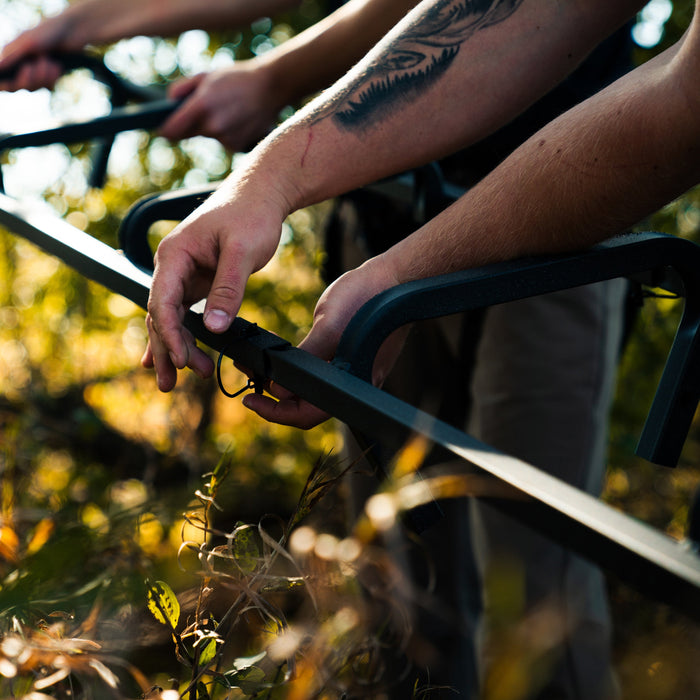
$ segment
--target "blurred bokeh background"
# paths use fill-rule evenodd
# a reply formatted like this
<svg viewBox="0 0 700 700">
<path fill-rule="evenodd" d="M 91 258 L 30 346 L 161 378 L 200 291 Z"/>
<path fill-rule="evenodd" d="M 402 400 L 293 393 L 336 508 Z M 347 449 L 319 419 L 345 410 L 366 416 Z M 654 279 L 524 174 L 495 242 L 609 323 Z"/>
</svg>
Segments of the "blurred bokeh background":
<svg viewBox="0 0 700 700">
<path fill-rule="evenodd" d="M 332 422 L 306 433 L 264 423 L 219 392 L 215 382 L 183 374 L 175 392 L 160 395 L 150 372 L 139 368 L 146 337 L 141 309 L 87 280 L 13 235 L 0 230 L 0 628 L 9 630 L 16 620 L 31 622 L 53 611 L 68 611 L 77 619 L 90 613 L 99 597 L 105 617 L 145 599 L 145 578 L 168 580 L 176 590 L 192 584 L 177 564 L 186 510 L 207 473 L 224 459 L 231 467 L 216 497 L 234 521 L 255 522 L 267 512 L 285 517 L 293 511 L 310 470 L 319 459 L 337 453 L 339 441 Z M 103 189 L 88 187 L 89 147 L 59 145 L 2 154 L 7 194 L 33 203 L 114 246 L 120 220 L 137 199 L 147 193 L 220 180 L 237 161 L 213 140 L 195 137 L 175 145 L 143 131 L 118 136 Z M 623 359 L 611 428 L 611 452 L 605 500 L 680 539 L 684 538 L 689 505 L 700 480 L 700 427 L 694 424 L 678 469 L 663 469 L 633 457 L 633 450 L 680 313 L 681 301 L 656 299 L 643 305 Z M 700 696 L 698 628 L 666 608 L 649 603 L 615 581 L 611 581 L 620 676 L 627 698 L 691 698 Z M 300 9 L 278 18 L 261 20 L 242 31 L 211 33 L 190 30 L 176 39 L 132 38 L 107 48 L 106 65 L 139 84 L 160 83 L 263 53 L 320 18 L 326 12 L 322 0 L 305 0 Z M 312 309 L 323 287 L 319 273 L 323 255 L 318 234 L 327 204 L 296 212 L 286 224 L 282 244 L 272 264 L 251 279 L 241 315 L 297 343 L 310 327 Z M 0 134 L 39 129 L 57 122 L 103 114 L 109 109 L 107 90 L 82 70 L 62 78 L 55 91 L 0 93 Z M 641 62 L 678 37 L 693 10 L 690 0 L 653 0 L 640 15 L 633 33 Z M 59 0 L 0 0 L 0 45 L 47 13 L 57 13 L 65 4 Z M 694 238 L 700 223 L 700 195 L 692 191 L 639 226 Z M 231 388 L 245 381 L 232 366 L 223 366 L 224 381 Z M 321 519 L 335 517 L 331 508 Z"/>
</svg>

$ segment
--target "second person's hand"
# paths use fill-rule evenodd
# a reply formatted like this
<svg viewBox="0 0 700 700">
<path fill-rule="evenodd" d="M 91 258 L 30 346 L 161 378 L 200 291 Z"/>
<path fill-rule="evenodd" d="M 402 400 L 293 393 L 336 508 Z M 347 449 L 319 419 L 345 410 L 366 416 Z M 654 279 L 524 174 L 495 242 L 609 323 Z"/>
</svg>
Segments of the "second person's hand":
<svg viewBox="0 0 700 700">
<path fill-rule="evenodd" d="M 60 15 L 46 19 L 35 27 L 27 30 L 5 45 L 0 52 L 0 70 L 6 70 L 16 67 L 16 73 L 13 79 L 0 81 L 0 90 L 15 91 L 23 89 L 36 90 L 43 87 L 52 88 L 63 72 L 61 65 L 47 56 L 50 51 L 67 51 L 80 49 L 83 45 L 71 39 L 71 24 L 69 15 Z"/>
<path fill-rule="evenodd" d="M 300 348 L 326 361 L 332 360 L 343 332 L 355 313 L 365 302 L 386 289 L 398 284 L 398 277 L 385 256 L 378 256 L 369 260 L 361 266 L 344 274 L 324 291 L 315 309 L 312 329 L 303 341 L 299 344 Z M 245 396 L 242 403 L 267 421 L 307 429 L 314 427 L 329 417 L 326 413 L 278 385 L 273 383 L 267 388 L 271 396 L 251 393 Z M 394 364 L 402 348 L 408 328 L 402 328 L 392 334 L 383 344 L 378 353 L 374 364 L 372 380 L 375 386 L 381 386 Z"/>
<path fill-rule="evenodd" d="M 279 105 L 265 66 L 254 59 L 177 81 L 168 90 L 170 98 L 184 100 L 183 104 L 165 121 L 160 130 L 161 135 L 173 141 L 197 135 L 203 135 L 217 139 L 231 152 L 248 150 L 274 127 L 280 110 L 285 105 Z"/>
</svg>

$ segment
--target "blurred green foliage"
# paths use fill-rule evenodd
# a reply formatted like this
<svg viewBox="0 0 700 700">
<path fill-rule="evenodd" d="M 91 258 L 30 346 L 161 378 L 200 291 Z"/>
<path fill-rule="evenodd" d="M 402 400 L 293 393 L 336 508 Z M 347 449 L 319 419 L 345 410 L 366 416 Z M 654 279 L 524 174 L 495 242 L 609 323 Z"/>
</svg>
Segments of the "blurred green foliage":
<svg viewBox="0 0 700 700">
<path fill-rule="evenodd" d="M 0 232 L 0 469 L 2 476 L 2 523 L 10 543 L 0 560 L 0 625 L 7 630 L 14 620 L 29 622 L 60 608 L 85 618 L 99 597 L 114 615 L 124 605 L 145 602 L 145 577 L 183 583 L 176 559 L 183 525 L 182 512 L 203 477 L 224 455 L 234 466 L 218 497 L 223 507 L 238 519 L 255 520 L 264 512 L 291 513 L 313 462 L 334 447 L 334 432 L 327 426 L 308 433 L 266 424 L 218 392 L 215 381 L 203 382 L 183 372 L 178 388 L 168 396 L 158 393 L 152 374 L 138 366 L 146 341 L 143 312 L 129 302 L 91 282 L 9 233 Z M 231 167 L 232 157 L 213 141 L 196 138 L 175 146 L 152 134 L 138 132 L 119 139 L 106 185 L 99 191 L 87 186 L 90 146 L 47 148 L 63 165 L 62 172 L 40 194 L 55 214 L 113 246 L 118 226 L 131 204 L 147 193 L 221 179 Z M 189 66 L 245 58 L 279 43 L 320 17 L 320 4 L 312 1 L 276 21 L 263 20 L 239 31 L 208 36 L 199 31 L 178 39 L 133 39 L 106 51 L 106 61 L 119 66 L 135 81 L 167 83 Z M 318 270 L 322 258 L 315 233 L 324 214 L 323 207 L 296 213 L 285 228 L 284 241 L 273 264 L 251 281 L 242 314 L 296 343 L 305 335 L 321 285 Z M 100 92 L 89 76 L 79 72 L 63 78 L 53 95 L 47 118 L 84 113 L 84 96 Z M 12 193 L 12 176 L 25 170 L 21 152 L 4 155 L 8 191 Z M 222 374 L 228 386 L 244 383 L 243 375 L 225 364 Z M 35 533 L 43 527 L 43 542 Z"/>
<path fill-rule="evenodd" d="M 306 433 L 264 423 L 219 393 L 214 384 L 185 374 L 171 395 L 158 394 L 152 374 L 138 367 L 145 344 L 143 312 L 9 234 L 0 231 L 0 631 L 9 632 L 24 625 L 39 626 L 53 620 L 88 620 L 99 611 L 102 637 L 109 637 L 109 622 L 125 619 L 146 602 L 146 580 L 165 581 L 178 591 L 199 579 L 179 570 L 177 552 L 184 538 L 199 543 L 202 534 L 181 513 L 214 465 L 227 464 L 227 475 L 216 485 L 216 498 L 225 515 L 210 514 L 213 523 L 229 532 L 238 521 L 255 522 L 267 512 L 291 516 L 313 464 L 336 445 L 332 427 L 325 426 Z M 695 423 L 678 470 L 664 470 L 635 459 L 632 452 L 682 306 L 676 301 L 648 301 L 641 309 L 621 364 L 619 388 L 611 424 L 611 456 L 606 498 L 612 503 L 682 538 L 690 499 L 699 482 L 700 428 Z M 197 138 L 174 146 L 151 134 L 139 133 L 119 141 L 122 154 L 101 191 L 88 188 L 89 147 L 58 149 L 66 167 L 41 195 L 56 214 L 114 246 L 118 225 L 132 203 L 146 193 L 221 179 L 235 162 L 218 144 Z M 322 16 L 324 3 L 306 0 L 298 11 L 233 32 L 207 35 L 199 31 L 178 39 L 126 41 L 107 52 L 106 58 L 137 81 L 165 83 L 203 64 L 243 59 L 277 44 Z M 288 222 L 282 247 L 270 267 L 252 278 L 241 314 L 296 343 L 310 326 L 312 308 L 322 288 L 318 272 L 322 259 L 318 234 L 326 209 L 322 206 L 297 212 Z M 638 649 L 650 622 L 641 615 L 626 615 L 637 600 L 615 590 L 614 600 L 625 613 L 626 633 L 620 636 L 621 649 L 633 647 L 650 669 L 661 659 L 673 677 L 656 673 L 672 691 L 655 697 L 683 697 L 682 666 L 664 657 L 651 645 Z M 640 226 L 695 238 L 700 220 L 700 193 L 696 190 L 663 209 Z M 57 114 L 78 112 L 90 78 L 77 75 L 66 77 L 51 100 Z M 671 43 L 687 23 L 693 2 L 675 1 L 661 46 Z M 654 681 L 632 669 L 623 678 L 630 697 L 642 698 Z M 153 655 L 149 670 L 170 664 L 155 652 L 162 638 L 132 640 L 132 651 L 147 648 Z M 225 366 L 224 381 L 232 388 L 244 379 L 233 367 Z M 8 165 L 19 164 L 18 155 L 10 153 Z M 640 61 L 654 52 L 639 50 Z M 252 667 L 241 662 L 240 674 Z M 328 610 L 328 620 L 341 623 Z"/>
</svg>

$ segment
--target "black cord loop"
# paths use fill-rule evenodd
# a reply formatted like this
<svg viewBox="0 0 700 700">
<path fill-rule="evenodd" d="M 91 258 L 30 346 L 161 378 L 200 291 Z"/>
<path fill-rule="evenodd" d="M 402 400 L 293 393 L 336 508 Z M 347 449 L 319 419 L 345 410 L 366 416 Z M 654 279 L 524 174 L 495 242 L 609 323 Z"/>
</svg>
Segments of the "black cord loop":
<svg viewBox="0 0 700 700">
<path fill-rule="evenodd" d="M 222 393 L 229 398 L 235 398 L 247 391 L 250 390 L 258 391 L 257 385 L 255 379 L 249 378 L 245 386 L 239 390 L 232 393 L 227 390 L 224 386 L 221 374 L 221 366 L 224 355 L 224 351 L 220 351 L 217 362 L 216 373 L 217 382 Z"/>
</svg>

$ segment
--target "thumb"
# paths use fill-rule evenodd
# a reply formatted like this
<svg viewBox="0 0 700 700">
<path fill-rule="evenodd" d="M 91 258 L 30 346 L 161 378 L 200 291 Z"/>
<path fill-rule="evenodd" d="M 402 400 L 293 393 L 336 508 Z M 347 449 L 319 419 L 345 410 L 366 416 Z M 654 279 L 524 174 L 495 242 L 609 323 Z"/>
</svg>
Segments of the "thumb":
<svg viewBox="0 0 700 700">
<path fill-rule="evenodd" d="M 299 343 L 298 347 L 303 350 L 321 359 L 328 361 L 333 359 L 340 337 L 340 332 L 337 333 L 329 328 L 327 323 L 322 321 L 315 322 L 306 337 Z"/>
<path fill-rule="evenodd" d="M 24 31 L 9 42 L 0 50 L 0 69 L 6 69 L 30 56 L 34 56 L 54 50 L 78 50 L 83 47 L 79 45 L 73 46 L 69 45 L 66 34 L 69 22 L 64 14 L 59 14 L 55 16 L 45 19 L 35 26 Z"/>
<path fill-rule="evenodd" d="M 193 96 L 204 74 L 190 78 L 186 78 L 175 83 L 168 88 L 168 97 L 174 100 L 183 100 L 182 104 L 169 116 L 161 126 L 159 130 L 159 134 L 173 142 L 197 133 L 199 121 L 204 115 L 204 109 L 200 101 Z"/>
<path fill-rule="evenodd" d="M 202 73 L 194 76 L 182 78 L 169 85 L 167 91 L 168 97 L 175 99 L 181 99 L 192 93 L 198 86 L 206 74 Z"/>
<path fill-rule="evenodd" d="M 171 141 L 177 141 L 197 133 L 201 117 L 205 114 L 201 104 L 195 99 L 190 98 L 185 100 L 165 121 L 159 129 L 159 134 Z"/>
<path fill-rule="evenodd" d="M 206 303 L 203 319 L 206 327 L 211 331 L 217 333 L 225 332 L 229 328 L 239 309 L 243 298 L 248 275 L 242 272 L 240 266 L 226 264 L 226 260 L 223 256 L 219 261 L 216 273 Z"/>
</svg>

